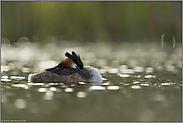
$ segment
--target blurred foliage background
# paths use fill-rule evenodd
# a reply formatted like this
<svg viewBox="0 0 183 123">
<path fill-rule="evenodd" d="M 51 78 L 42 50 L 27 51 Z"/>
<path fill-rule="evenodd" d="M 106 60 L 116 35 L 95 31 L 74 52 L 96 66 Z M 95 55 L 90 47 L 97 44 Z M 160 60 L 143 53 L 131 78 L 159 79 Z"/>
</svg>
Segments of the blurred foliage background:
<svg viewBox="0 0 183 123">
<path fill-rule="evenodd" d="M 111 1 L 99 2 L 70 2 L 58 1 L 54 2 L 48 1 L 38 1 L 24 2 L 2 1 L 1 4 L 1 36 L 8 38 L 12 42 L 17 42 L 18 39 L 24 36 L 28 38 L 33 41 L 40 42 L 45 42 L 44 38 L 51 35 L 55 37 L 60 40 L 90 41 L 133 41 L 149 39 L 160 38 L 162 34 L 165 34 L 165 38 L 168 42 L 172 42 L 172 36 L 174 36 L 177 42 L 181 42 L 182 36 L 182 1 L 167 1 L 161 2 L 157 1 L 151 2 L 133 2 L 117 1 L 109 2 Z M 36 39 L 35 38 L 40 40 L 32 40 L 30 39 Z"/>
</svg>

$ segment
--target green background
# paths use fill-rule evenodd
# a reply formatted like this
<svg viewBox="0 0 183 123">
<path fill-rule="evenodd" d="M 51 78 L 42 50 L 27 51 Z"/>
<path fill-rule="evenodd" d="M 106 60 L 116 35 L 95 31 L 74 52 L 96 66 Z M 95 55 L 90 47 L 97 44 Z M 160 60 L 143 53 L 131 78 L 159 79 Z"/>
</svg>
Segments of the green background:
<svg viewBox="0 0 183 123">
<path fill-rule="evenodd" d="M 172 36 L 174 36 L 177 42 L 181 42 L 182 34 L 181 30 L 182 28 L 182 1 L 177 1 L 173 2 L 171 1 L 165 2 L 167 1 L 161 2 L 157 1 L 151 2 L 133 2 L 117 1 L 109 2 L 111 1 L 99 2 L 86 2 L 82 1 L 78 2 L 70 2 L 58 1 L 54 2 L 46 1 L 48 2 L 43 1 L 37 2 L 38 1 L 26 2 L 18 2 L 2 1 L 1 4 L 1 26 L 2 24 L 1 33 L 2 37 L 6 37 L 12 42 L 17 42 L 18 39 L 24 36 L 31 40 L 34 35 L 41 40 L 35 40 L 39 42 L 44 42 L 44 38 L 51 35 L 55 37 L 59 40 L 89 41 L 135 41 L 139 40 L 142 41 L 146 39 L 160 39 L 162 34 L 165 34 L 165 42 L 172 42 Z"/>
</svg>

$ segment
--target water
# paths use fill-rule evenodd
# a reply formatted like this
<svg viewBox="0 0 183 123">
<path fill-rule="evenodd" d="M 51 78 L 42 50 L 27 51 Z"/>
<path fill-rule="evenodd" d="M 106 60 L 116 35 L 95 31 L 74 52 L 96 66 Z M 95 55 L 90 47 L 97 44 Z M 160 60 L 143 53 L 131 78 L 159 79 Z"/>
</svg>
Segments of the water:
<svg viewBox="0 0 183 123">
<path fill-rule="evenodd" d="M 17 121 L 21 122 L 40 121 L 100 121 L 151 121 L 182 121 L 182 112 L 182 61 L 181 46 L 176 44 L 173 48 L 170 46 L 164 44 L 164 48 L 161 47 L 161 43 L 108 43 L 85 43 L 63 42 L 60 45 L 52 42 L 44 46 L 27 41 L 19 43 L 13 46 L 5 39 L 1 47 L 1 103 L 2 113 L 1 117 L 2 121 Z M 53 67 L 65 58 L 64 54 L 66 51 L 70 52 L 73 50 L 79 54 L 85 65 L 89 65 L 95 67 L 103 75 L 103 81 L 102 85 L 92 86 L 82 82 L 76 84 L 66 85 L 62 83 L 51 83 L 47 84 L 41 83 L 28 83 L 28 75 L 31 73 L 35 73 L 47 68 Z"/>
</svg>

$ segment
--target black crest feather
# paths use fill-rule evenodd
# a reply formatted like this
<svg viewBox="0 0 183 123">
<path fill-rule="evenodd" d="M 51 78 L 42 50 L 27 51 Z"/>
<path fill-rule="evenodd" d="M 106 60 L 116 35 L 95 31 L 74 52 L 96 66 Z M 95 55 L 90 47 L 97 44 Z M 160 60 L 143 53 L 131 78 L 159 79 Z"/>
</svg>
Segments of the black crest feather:
<svg viewBox="0 0 183 123">
<path fill-rule="evenodd" d="M 82 61 L 81 60 L 79 55 L 77 55 L 73 50 L 72 52 L 72 56 L 70 53 L 66 52 L 65 55 L 67 57 L 73 60 L 74 63 L 81 69 L 83 69 L 83 65 L 84 66 Z"/>
</svg>

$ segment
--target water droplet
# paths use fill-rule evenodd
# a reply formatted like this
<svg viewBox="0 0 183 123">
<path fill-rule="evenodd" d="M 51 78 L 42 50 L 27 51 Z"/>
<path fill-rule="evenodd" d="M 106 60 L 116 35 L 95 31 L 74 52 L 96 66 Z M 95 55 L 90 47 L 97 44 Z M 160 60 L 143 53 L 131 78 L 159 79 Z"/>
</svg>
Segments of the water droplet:
<svg viewBox="0 0 183 123">
<path fill-rule="evenodd" d="M 167 85 L 171 85 L 171 83 L 161 83 L 161 85 L 166 86 Z"/>
<path fill-rule="evenodd" d="M 139 81 L 135 81 L 135 82 L 132 83 L 134 84 L 141 83 Z"/>
<path fill-rule="evenodd" d="M 45 88 L 39 88 L 38 92 L 46 92 L 47 89 Z"/>
<path fill-rule="evenodd" d="M 26 73 L 30 73 L 31 69 L 30 68 L 26 68 L 24 67 L 20 70 L 22 70 L 22 72 Z"/>
<path fill-rule="evenodd" d="M 102 80 L 107 80 L 107 78 L 102 78 Z"/>
<path fill-rule="evenodd" d="M 140 115 L 140 121 L 144 122 L 148 122 L 153 121 L 154 117 L 154 112 L 150 109 L 145 109 L 145 111 L 144 109 Z"/>
<path fill-rule="evenodd" d="M 123 73 L 130 74 L 134 74 L 135 72 L 135 70 L 133 69 L 124 69 L 120 71 Z"/>
<path fill-rule="evenodd" d="M 57 88 L 53 87 L 50 87 L 50 91 L 57 91 Z"/>
<path fill-rule="evenodd" d="M 182 61 L 177 61 L 176 66 L 176 67 L 181 68 L 182 68 Z"/>
<path fill-rule="evenodd" d="M 10 69 L 10 67 L 8 66 L 1 66 L 1 72 L 5 71 L 9 71 Z"/>
<path fill-rule="evenodd" d="M 154 70 L 154 68 L 152 67 L 147 67 L 146 69 L 146 73 L 152 73 Z"/>
<path fill-rule="evenodd" d="M 119 74 L 120 77 L 129 77 L 131 75 L 127 74 Z"/>
<path fill-rule="evenodd" d="M 119 88 L 119 86 L 108 86 L 107 89 L 110 90 L 118 90 Z"/>
<path fill-rule="evenodd" d="M 149 86 L 149 84 L 147 83 L 142 83 L 139 85 L 144 86 Z"/>
<path fill-rule="evenodd" d="M 162 66 L 158 66 L 157 69 L 158 70 L 160 71 L 164 68 Z"/>
<path fill-rule="evenodd" d="M 164 33 L 161 37 L 161 45 L 163 49 L 164 47 Z"/>
<path fill-rule="evenodd" d="M 46 92 L 43 97 L 45 101 L 46 100 L 52 100 L 53 98 L 54 93 L 51 91 L 46 91 Z"/>
<path fill-rule="evenodd" d="M 59 85 L 59 83 L 47 83 L 50 85 Z"/>
<path fill-rule="evenodd" d="M 1 46 L 5 48 L 9 48 L 11 45 L 11 43 L 8 38 L 4 37 L 6 38 L 1 38 Z"/>
<path fill-rule="evenodd" d="M 45 95 L 43 97 L 44 100 L 52 100 L 53 98 L 53 96 Z"/>
<path fill-rule="evenodd" d="M 17 99 L 15 102 L 15 106 L 20 109 L 25 109 L 27 106 L 27 102 L 23 99 Z"/>
<path fill-rule="evenodd" d="M 92 86 L 91 85 L 90 90 L 104 90 L 107 89 L 103 86 Z"/>
<path fill-rule="evenodd" d="M 44 83 L 28 83 L 31 85 L 39 86 L 40 85 L 44 85 Z"/>
<path fill-rule="evenodd" d="M 135 69 L 134 67 L 135 72 L 143 72 L 144 70 L 144 68 L 140 66 L 135 66 Z"/>
<path fill-rule="evenodd" d="M 86 97 L 86 93 L 84 92 L 77 92 L 77 94 L 76 94 L 78 98 L 85 98 Z"/>
<path fill-rule="evenodd" d="M 152 75 L 146 75 L 145 78 L 152 78 L 154 76 Z"/>
<path fill-rule="evenodd" d="M 96 65 L 100 67 L 101 68 L 105 68 L 103 67 L 107 66 L 107 60 L 105 59 L 98 59 L 96 64 L 98 64 Z M 105 72 L 107 71 L 102 70 Z"/>
<path fill-rule="evenodd" d="M 88 83 L 83 82 L 79 82 L 77 83 L 83 85 Z"/>
<path fill-rule="evenodd" d="M 113 60 L 112 63 L 112 67 L 118 67 L 119 65 L 119 61 L 117 60 Z"/>
<path fill-rule="evenodd" d="M 1 102 L 4 103 L 8 102 L 8 100 L 6 96 L 5 95 L 1 95 Z"/>
<path fill-rule="evenodd" d="M 17 41 L 17 45 L 29 45 L 30 44 L 30 40 L 26 37 L 22 37 Z"/>
<path fill-rule="evenodd" d="M 8 79 L 8 76 L 3 76 L 0 78 L 4 79 Z"/>
<path fill-rule="evenodd" d="M 117 73 L 119 70 L 116 68 L 110 68 L 109 70 L 108 68 L 108 73 Z"/>
<path fill-rule="evenodd" d="M 73 92 L 73 88 L 65 88 L 65 92 Z"/>
<path fill-rule="evenodd" d="M 99 72 L 102 74 L 106 73 L 108 71 L 105 69 L 99 69 Z"/>
<path fill-rule="evenodd" d="M 173 48 L 175 48 L 176 42 L 174 35 L 173 38 Z"/>
<path fill-rule="evenodd" d="M 137 60 L 135 59 L 130 59 L 127 63 L 129 67 L 133 68 L 139 64 Z"/>
<path fill-rule="evenodd" d="M 45 95 L 49 96 L 53 96 L 55 94 L 53 92 L 48 90 L 49 91 L 46 91 Z"/>
<path fill-rule="evenodd" d="M 134 85 L 130 87 L 133 89 L 140 89 L 142 87 L 138 85 Z"/>
<path fill-rule="evenodd" d="M 6 81 L 4 82 L 12 81 L 9 79 L 1 79 L 1 81 Z"/>
<path fill-rule="evenodd" d="M 101 84 L 103 85 L 110 85 L 110 83 L 108 82 L 104 83 Z"/>
<path fill-rule="evenodd" d="M 164 95 L 160 94 L 155 94 L 154 97 L 155 102 L 156 101 L 161 101 L 159 102 L 164 101 L 166 100 L 166 97 Z"/>
<path fill-rule="evenodd" d="M 12 63 L 8 63 L 8 67 L 9 66 L 11 70 L 15 68 L 15 64 Z"/>
<path fill-rule="evenodd" d="M 119 68 L 121 72 L 124 70 L 128 68 L 128 66 L 126 65 L 121 65 L 120 68 Z"/>
<path fill-rule="evenodd" d="M 30 88 L 26 85 L 24 84 L 14 84 L 11 86 L 16 87 L 20 87 L 26 89 Z"/>
<path fill-rule="evenodd" d="M 174 72 L 176 70 L 175 66 L 171 65 L 167 66 L 166 65 L 166 70 L 172 72 Z"/>
<path fill-rule="evenodd" d="M 142 76 L 140 75 L 136 75 L 135 78 L 140 78 Z"/>
<path fill-rule="evenodd" d="M 14 79 L 20 80 L 25 79 L 25 77 L 17 76 L 12 76 L 9 78 Z"/>
</svg>

